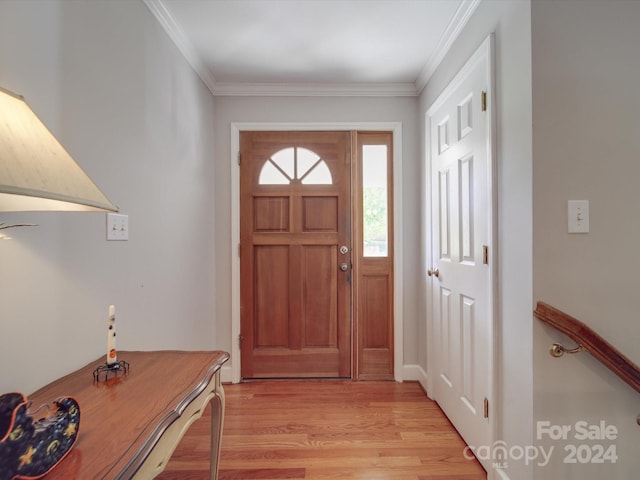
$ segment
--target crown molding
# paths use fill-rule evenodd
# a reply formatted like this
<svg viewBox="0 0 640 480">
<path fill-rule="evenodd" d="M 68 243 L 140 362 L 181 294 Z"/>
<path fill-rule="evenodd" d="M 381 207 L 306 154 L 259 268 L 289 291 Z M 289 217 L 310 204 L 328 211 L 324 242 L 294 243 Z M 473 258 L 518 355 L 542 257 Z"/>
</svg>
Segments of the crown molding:
<svg viewBox="0 0 640 480">
<path fill-rule="evenodd" d="M 206 66 L 190 41 L 176 22 L 172 14 L 166 6 L 161 0 L 143 0 L 145 4 L 149 9 L 190 65 L 213 94 L 216 83 L 211 71 Z"/>
<path fill-rule="evenodd" d="M 482 0 L 463 0 L 439 41 L 434 51 L 427 61 L 416 81 L 416 91 L 420 94 L 435 71 L 467 23 L 469 19 Z"/>
<path fill-rule="evenodd" d="M 395 83 L 391 84 L 367 83 L 261 83 L 229 83 L 217 82 L 214 87 L 213 92 L 215 96 L 356 96 L 371 97 L 418 96 L 414 83 Z"/>
<path fill-rule="evenodd" d="M 427 61 L 415 83 L 311 83 L 240 83 L 216 82 L 214 77 L 190 41 L 176 22 L 171 13 L 162 0 L 143 0 L 146 5 L 191 66 L 214 96 L 366 96 L 373 97 L 418 96 L 421 92 L 481 1 L 482 0 L 463 0 L 436 47 L 434 52 Z"/>
</svg>

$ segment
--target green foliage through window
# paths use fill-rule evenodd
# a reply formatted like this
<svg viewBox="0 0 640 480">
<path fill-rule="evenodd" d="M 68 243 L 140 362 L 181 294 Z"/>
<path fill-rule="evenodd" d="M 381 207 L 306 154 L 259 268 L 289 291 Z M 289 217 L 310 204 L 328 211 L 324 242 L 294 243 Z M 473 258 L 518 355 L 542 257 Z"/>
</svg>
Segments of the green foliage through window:
<svg viewBox="0 0 640 480">
<path fill-rule="evenodd" d="M 387 192 L 385 188 L 381 187 L 365 187 L 363 194 L 363 231 L 365 256 L 387 256 L 387 234 L 388 228 L 387 219 L 388 215 L 387 208 Z"/>
</svg>

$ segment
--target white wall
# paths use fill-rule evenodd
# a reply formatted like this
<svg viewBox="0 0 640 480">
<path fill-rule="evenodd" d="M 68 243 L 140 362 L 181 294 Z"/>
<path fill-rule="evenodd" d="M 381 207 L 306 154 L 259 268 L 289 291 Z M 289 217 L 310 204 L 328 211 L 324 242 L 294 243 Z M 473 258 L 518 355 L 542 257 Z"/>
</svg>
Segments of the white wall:
<svg viewBox="0 0 640 480">
<path fill-rule="evenodd" d="M 402 150 L 403 172 L 402 187 L 404 231 L 403 236 L 403 257 L 395 260 L 402 263 L 403 274 L 404 364 L 416 364 L 419 354 L 416 336 L 418 291 L 415 286 L 415 279 L 418 274 L 418 266 L 414 260 L 419 253 L 419 234 L 420 216 L 419 204 L 416 200 L 419 196 L 419 169 L 417 117 L 417 103 L 415 97 L 382 98 L 372 97 L 216 97 L 214 103 L 215 111 L 216 204 L 227 206 L 231 205 L 231 123 L 314 123 L 401 122 L 403 137 Z M 230 207 L 217 209 L 216 222 L 216 254 L 217 260 L 216 283 L 216 315 L 218 320 L 218 336 L 225 339 L 224 347 L 231 349 L 231 251 L 231 227 L 232 223 Z"/>
<path fill-rule="evenodd" d="M 499 397 L 492 402 L 491 411 L 500 418 L 496 441 L 505 441 L 508 448 L 532 445 L 532 331 L 532 151 L 531 58 L 530 3 L 526 1 L 505 1 L 485 0 L 480 4 L 465 28 L 427 85 L 420 98 L 421 137 L 424 143 L 424 115 L 429 107 L 459 70 L 491 32 L 495 33 L 496 57 L 497 152 L 498 192 L 498 276 L 499 298 L 497 309 L 501 333 L 498 349 L 501 389 Z M 502 475 L 515 480 L 533 479 L 533 468 L 522 460 L 509 459 Z M 426 291 L 425 276 L 423 272 L 419 277 L 421 291 Z M 423 305 L 425 318 L 429 311 L 429 305 Z M 424 258 L 421 272 L 427 271 Z M 428 191 L 425 184 L 422 191 Z M 549 476 L 540 478 L 559 478 Z"/>
<path fill-rule="evenodd" d="M 532 11 L 533 41 L 534 261 L 534 298 L 551 304 L 586 323 L 636 363 L 640 365 L 640 297 L 636 292 L 640 262 L 637 250 L 640 243 L 639 189 L 640 169 L 640 97 L 638 90 L 640 83 L 640 3 L 628 1 L 552 2 L 534 0 Z M 572 347 L 573 341 L 536 321 L 534 325 L 534 419 L 573 427 L 566 440 L 552 441 L 545 435 L 541 444 L 557 449 L 552 466 L 537 469 L 536 478 L 556 478 L 588 480 L 637 478 L 640 471 L 640 427 L 635 423 L 640 410 L 637 393 L 586 353 L 554 359 L 547 352 L 553 341 Z M 617 449 L 617 463 L 564 464 L 565 448 L 582 445 L 599 444 Z M 590 201 L 590 232 L 586 234 L 567 234 L 567 202 L 571 199 L 585 199 Z M 575 423 L 581 421 L 599 425 L 601 421 L 618 429 L 616 440 L 584 441 L 575 438 Z"/>
<path fill-rule="evenodd" d="M 105 214 L 93 213 L 1 214 L 0 222 L 36 222 L 40 227 L 9 230 L 14 240 L 0 242 L 0 392 L 20 390 L 28 394 L 49 381 L 106 353 L 106 316 L 110 303 L 116 306 L 119 349 L 212 349 L 221 346 L 215 334 L 215 232 L 213 141 L 213 99 L 142 2 L 20 1 L 0 1 L 0 86 L 22 95 L 59 140 L 114 203 L 130 218 L 129 242 L 105 242 Z"/>
</svg>

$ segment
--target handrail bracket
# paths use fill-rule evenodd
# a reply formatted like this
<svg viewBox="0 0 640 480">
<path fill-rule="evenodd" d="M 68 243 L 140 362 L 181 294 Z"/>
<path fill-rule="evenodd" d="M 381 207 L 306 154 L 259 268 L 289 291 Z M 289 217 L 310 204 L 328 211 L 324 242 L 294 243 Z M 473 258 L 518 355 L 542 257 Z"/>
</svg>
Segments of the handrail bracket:
<svg viewBox="0 0 640 480">
<path fill-rule="evenodd" d="M 582 345 L 578 345 L 577 347 L 572 349 L 568 349 L 562 345 L 558 343 L 553 343 L 549 350 L 550 355 L 556 358 L 562 357 L 565 353 L 570 354 L 574 354 L 579 353 L 586 350 Z"/>
</svg>

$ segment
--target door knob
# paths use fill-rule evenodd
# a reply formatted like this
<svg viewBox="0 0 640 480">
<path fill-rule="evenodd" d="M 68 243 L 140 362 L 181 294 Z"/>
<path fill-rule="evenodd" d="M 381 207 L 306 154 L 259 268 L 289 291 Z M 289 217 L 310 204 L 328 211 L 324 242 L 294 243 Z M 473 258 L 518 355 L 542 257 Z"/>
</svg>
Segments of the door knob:
<svg viewBox="0 0 640 480">
<path fill-rule="evenodd" d="M 339 267 L 342 272 L 347 271 L 349 267 L 347 263 L 341 263 Z"/>
<path fill-rule="evenodd" d="M 430 277 L 432 276 L 439 277 L 440 272 L 439 272 L 438 268 L 434 268 L 432 269 L 430 268 L 427 272 Z"/>
</svg>

